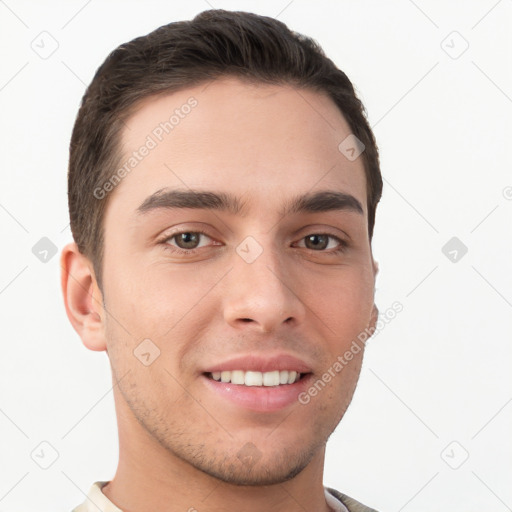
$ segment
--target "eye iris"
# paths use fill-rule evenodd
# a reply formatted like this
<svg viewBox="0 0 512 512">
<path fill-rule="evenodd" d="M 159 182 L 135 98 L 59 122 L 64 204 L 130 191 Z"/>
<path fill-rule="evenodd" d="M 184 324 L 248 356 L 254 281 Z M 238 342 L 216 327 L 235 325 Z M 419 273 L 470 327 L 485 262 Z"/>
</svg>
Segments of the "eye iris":
<svg viewBox="0 0 512 512">
<path fill-rule="evenodd" d="M 177 245 L 181 248 L 186 249 L 193 249 L 199 243 L 200 233 L 188 232 L 179 234 L 176 238 Z M 184 242 L 184 246 L 180 245 Z"/>
<path fill-rule="evenodd" d="M 315 235 L 310 235 L 305 238 L 306 242 L 306 247 L 313 249 L 324 249 L 327 247 L 328 243 L 328 236 L 326 235 L 319 235 L 313 234 Z M 310 241 L 311 243 L 312 241 L 313 245 L 311 248 L 309 245 Z M 320 239 L 324 242 L 320 241 L 319 245 L 318 243 L 319 238 Z"/>
</svg>

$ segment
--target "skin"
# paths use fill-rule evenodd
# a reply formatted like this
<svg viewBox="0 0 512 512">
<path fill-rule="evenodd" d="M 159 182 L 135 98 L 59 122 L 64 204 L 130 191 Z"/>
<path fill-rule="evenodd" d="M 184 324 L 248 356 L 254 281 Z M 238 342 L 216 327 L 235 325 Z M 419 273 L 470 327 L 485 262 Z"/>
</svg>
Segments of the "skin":
<svg viewBox="0 0 512 512">
<path fill-rule="evenodd" d="M 207 367 L 237 355 L 286 353 L 298 356 L 311 366 L 316 380 L 345 352 L 360 332 L 375 325 L 378 312 L 373 300 L 377 270 L 368 236 L 365 174 L 361 157 L 351 162 L 340 153 L 337 146 L 351 131 L 341 112 L 327 96 L 308 90 L 296 90 L 289 86 L 249 85 L 230 77 L 161 97 L 145 99 L 128 121 L 121 138 L 127 155 L 141 146 L 154 128 L 193 95 L 199 104 L 111 192 L 104 222 L 105 240 L 102 292 L 98 288 L 91 263 L 70 243 L 62 252 L 62 284 L 68 317 L 88 349 L 108 352 L 112 370 L 119 435 L 119 465 L 114 479 L 102 489 L 107 497 L 126 512 L 242 509 L 251 512 L 278 508 L 282 511 L 327 510 L 322 481 L 326 441 L 346 412 L 359 377 L 363 350 L 305 406 L 297 402 L 279 411 L 260 413 L 237 407 L 205 386 L 201 372 Z M 163 188 L 207 190 L 236 194 L 247 206 L 246 216 L 220 211 L 188 209 L 160 209 L 141 215 L 136 210 L 148 196 Z M 353 195 L 363 205 L 363 215 L 350 210 L 278 215 L 290 197 L 318 190 L 335 190 Z M 176 232 L 193 232 L 199 228 L 207 231 L 190 255 L 173 254 L 167 247 L 179 248 Z M 257 240 L 264 252 L 250 265 L 234 249 L 249 235 Z M 146 367 L 132 353 L 148 337 L 160 349 L 160 356 Z M 325 233 L 349 241 L 344 253 L 332 253 L 340 244 L 333 238 L 320 249 L 306 245 L 306 236 Z M 253 463 L 242 463 L 238 455 L 247 445 L 258 454 Z"/>
</svg>

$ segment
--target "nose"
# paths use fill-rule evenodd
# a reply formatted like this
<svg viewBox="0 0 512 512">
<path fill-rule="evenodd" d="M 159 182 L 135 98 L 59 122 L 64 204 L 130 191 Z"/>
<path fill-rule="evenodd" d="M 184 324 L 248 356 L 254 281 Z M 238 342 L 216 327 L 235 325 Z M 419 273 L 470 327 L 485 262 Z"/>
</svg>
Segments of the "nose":
<svg viewBox="0 0 512 512">
<path fill-rule="evenodd" d="M 224 289 L 223 310 L 225 321 L 236 329 L 249 329 L 263 333 L 269 333 L 275 331 L 285 325 L 292 327 L 298 326 L 304 319 L 306 311 L 306 306 L 300 296 L 299 277 L 293 274 L 293 267 L 285 268 L 284 257 L 266 247 L 261 254 L 253 261 L 249 263 L 236 252 L 233 256 L 233 267 L 227 278 Z"/>
</svg>

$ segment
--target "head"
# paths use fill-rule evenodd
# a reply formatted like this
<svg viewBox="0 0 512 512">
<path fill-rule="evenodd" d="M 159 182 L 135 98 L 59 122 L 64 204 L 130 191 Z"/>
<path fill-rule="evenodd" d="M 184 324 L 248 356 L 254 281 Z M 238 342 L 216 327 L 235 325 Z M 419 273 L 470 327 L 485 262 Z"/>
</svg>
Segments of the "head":
<svg viewBox="0 0 512 512">
<path fill-rule="evenodd" d="M 75 242 L 63 252 L 63 285 L 68 316 L 88 349 L 108 351 L 116 387 L 116 407 L 124 412 L 123 421 L 137 423 L 163 451 L 225 482 L 253 485 L 283 481 L 299 473 L 323 447 L 352 399 L 364 351 L 360 349 L 342 369 L 321 378 L 375 321 L 374 287 L 377 268 L 371 249 L 376 208 L 382 189 L 377 146 L 362 105 L 346 75 L 333 64 L 313 40 L 293 32 L 277 20 L 246 12 L 205 11 L 190 21 L 167 24 L 114 50 L 99 68 L 83 98 L 72 134 L 68 182 L 71 228 Z M 308 387 L 320 379 L 325 383 L 307 404 L 298 401 L 270 408 L 274 395 L 264 395 L 259 408 L 226 398 L 212 383 L 213 373 L 240 357 L 286 366 L 287 355 L 301 360 Z M 342 143 L 358 140 L 356 158 L 348 158 Z M 243 463 L 244 450 L 256 450 L 257 463 Z"/>
</svg>

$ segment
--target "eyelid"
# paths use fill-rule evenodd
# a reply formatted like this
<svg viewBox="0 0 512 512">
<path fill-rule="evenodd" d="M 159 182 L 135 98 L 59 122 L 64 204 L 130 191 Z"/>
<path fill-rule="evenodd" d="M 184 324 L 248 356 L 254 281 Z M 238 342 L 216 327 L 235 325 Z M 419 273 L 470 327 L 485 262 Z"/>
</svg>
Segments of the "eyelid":
<svg viewBox="0 0 512 512">
<path fill-rule="evenodd" d="M 154 241 L 158 243 L 164 242 L 170 238 L 177 235 L 184 233 L 200 233 L 212 239 L 216 237 L 209 233 L 209 232 L 214 230 L 207 227 L 202 227 L 203 222 L 198 224 L 186 225 L 180 224 L 173 227 L 169 227 L 158 234 L 154 236 Z"/>
<path fill-rule="evenodd" d="M 322 234 L 331 236 L 347 243 L 353 242 L 351 236 L 345 231 L 340 228 L 326 225 L 318 224 L 311 224 L 301 228 L 294 233 L 296 235 L 304 233 L 301 238 L 309 235 L 310 234 Z"/>
<path fill-rule="evenodd" d="M 193 229 L 180 229 L 169 233 L 169 232 L 164 235 L 158 239 L 157 238 L 157 243 L 161 243 L 166 244 L 169 240 L 173 239 L 177 236 L 184 233 L 195 233 L 200 234 L 208 238 L 213 241 L 217 241 L 210 235 L 205 231 L 199 228 Z M 197 251 L 199 248 L 191 249 L 182 249 L 178 247 L 172 247 L 179 251 Z"/>
</svg>

